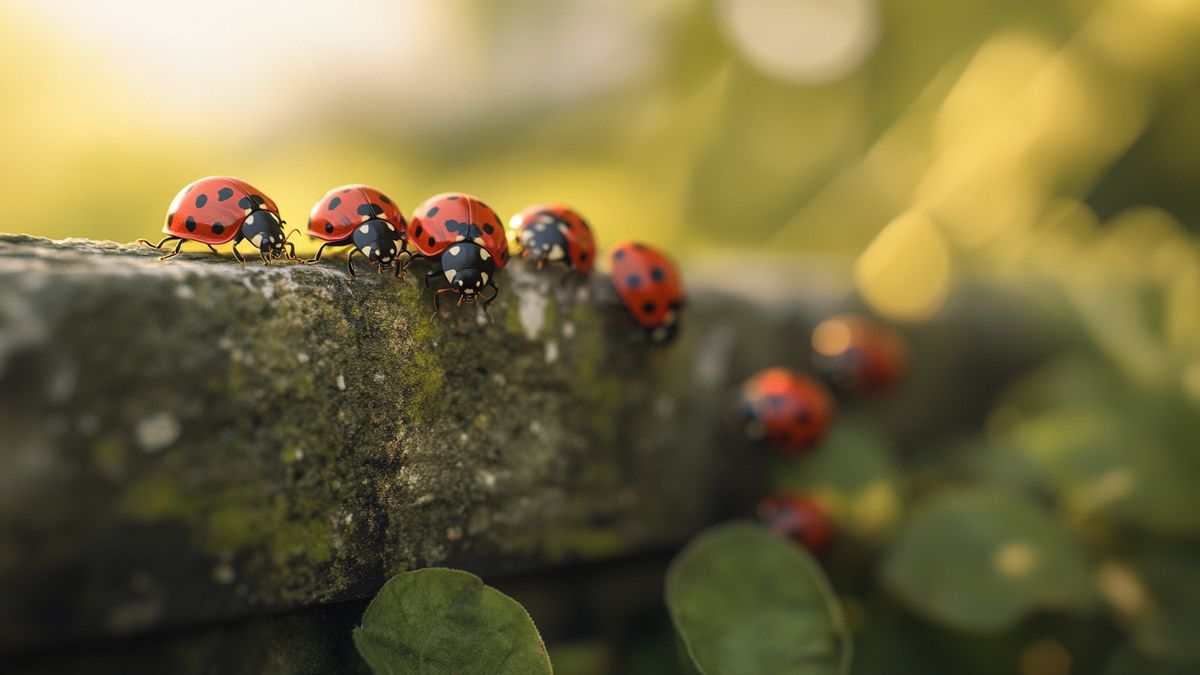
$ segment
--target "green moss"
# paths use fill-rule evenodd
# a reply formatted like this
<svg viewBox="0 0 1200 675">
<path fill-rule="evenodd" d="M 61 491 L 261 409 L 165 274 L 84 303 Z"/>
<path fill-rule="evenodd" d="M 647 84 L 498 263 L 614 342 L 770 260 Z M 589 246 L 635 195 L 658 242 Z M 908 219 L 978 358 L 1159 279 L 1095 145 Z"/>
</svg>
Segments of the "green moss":
<svg viewBox="0 0 1200 675">
<path fill-rule="evenodd" d="M 95 467 L 108 477 L 119 476 L 124 473 L 126 458 L 126 452 L 124 446 L 113 438 L 108 436 L 97 439 L 89 448 L 89 453 Z"/>
<path fill-rule="evenodd" d="M 127 488 L 120 499 L 120 510 L 133 520 L 144 522 L 154 522 L 166 520 L 187 520 L 192 512 L 192 507 L 186 499 L 176 482 L 168 476 L 160 474 L 151 474 L 142 478 Z"/>
</svg>

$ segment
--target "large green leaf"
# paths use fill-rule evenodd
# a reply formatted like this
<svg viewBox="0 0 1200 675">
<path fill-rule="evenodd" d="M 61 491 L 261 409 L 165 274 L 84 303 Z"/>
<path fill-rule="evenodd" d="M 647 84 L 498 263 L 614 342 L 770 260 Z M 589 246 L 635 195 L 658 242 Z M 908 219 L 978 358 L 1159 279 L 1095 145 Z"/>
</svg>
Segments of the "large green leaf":
<svg viewBox="0 0 1200 675">
<path fill-rule="evenodd" d="M 736 524 L 717 527 L 700 534 L 673 562 L 666 579 L 666 601 L 685 656 L 694 670 L 702 675 L 822 675 L 848 672 L 850 659 L 850 639 L 839 605 L 820 568 L 806 551 L 754 525 Z"/>
<path fill-rule="evenodd" d="M 362 625 L 353 634 L 356 647 L 375 673 L 382 675 L 532 675 L 553 673 L 546 650 L 534 624 L 526 611 L 515 601 L 483 583 L 474 575 L 457 570 L 430 568 L 399 574 L 387 582 L 365 612 Z"/>
<path fill-rule="evenodd" d="M 1032 610 L 1042 608 L 1087 608 L 1093 600 L 1087 567 L 1082 556 L 1056 521 L 1028 500 L 1010 492 L 992 487 L 944 493 L 918 511 L 903 529 L 883 562 L 882 581 L 891 593 L 917 613 L 956 629 L 981 632 L 999 631 L 1009 627 Z"/>
</svg>

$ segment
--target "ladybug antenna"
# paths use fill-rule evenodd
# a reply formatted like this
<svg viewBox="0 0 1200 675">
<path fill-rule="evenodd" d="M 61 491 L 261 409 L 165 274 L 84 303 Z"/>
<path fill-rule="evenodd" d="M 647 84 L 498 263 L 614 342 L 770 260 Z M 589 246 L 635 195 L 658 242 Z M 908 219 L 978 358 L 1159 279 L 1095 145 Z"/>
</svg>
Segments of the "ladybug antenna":
<svg viewBox="0 0 1200 675">
<path fill-rule="evenodd" d="M 288 241 L 293 234 L 298 234 L 299 232 L 298 228 L 294 228 L 290 231 L 289 231 L 285 237 L 285 242 Z M 286 220 L 281 222 L 286 225 Z"/>
</svg>

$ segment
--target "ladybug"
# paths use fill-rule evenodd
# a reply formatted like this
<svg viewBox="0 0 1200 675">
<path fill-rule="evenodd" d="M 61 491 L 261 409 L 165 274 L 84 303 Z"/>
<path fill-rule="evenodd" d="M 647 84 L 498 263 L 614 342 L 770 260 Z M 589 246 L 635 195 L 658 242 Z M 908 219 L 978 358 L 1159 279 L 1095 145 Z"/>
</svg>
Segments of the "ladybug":
<svg viewBox="0 0 1200 675">
<path fill-rule="evenodd" d="M 610 254 L 610 260 L 613 284 L 621 301 L 637 322 L 646 329 L 652 341 L 659 344 L 666 343 L 673 339 L 678 330 L 681 312 L 684 305 L 684 294 L 681 278 L 673 262 L 657 249 L 638 242 L 622 242 Z"/>
<path fill-rule="evenodd" d="M 738 404 L 743 430 L 748 440 L 764 443 L 773 450 L 788 455 L 804 455 L 822 439 L 829 427 L 833 417 L 833 399 L 827 389 L 817 381 L 782 368 L 771 368 L 754 375 L 743 384 Z"/>
<path fill-rule="evenodd" d="M 867 317 L 854 314 L 846 314 L 833 317 L 820 323 L 812 333 L 813 361 L 814 369 L 835 391 L 874 395 L 883 393 L 893 388 L 903 375 L 907 367 L 909 352 L 907 343 L 899 333 Z"/>
<path fill-rule="evenodd" d="M 408 241 L 416 252 L 414 256 L 434 260 L 434 268 L 425 275 L 425 286 L 429 286 L 431 279 L 443 275 L 450 287 L 437 290 L 434 299 L 436 311 L 440 294 L 450 292 L 457 293 L 459 306 L 464 302 L 475 302 L 482 297 L 484 288 L 491 287 L 495 292 L 481 303 L 485 309 L 498 296 L 499 288 L 495 283 L 495 275 L 508 261 L 508 247 L 504 227 L 497 213 L 477 198 L 461 193 L 443 193 L 430 198 L 417 207 L 407 231 Z"/>
<path fill-rule="evenodd" d="M 510 219 L 510 226 L 515 232 L 522 256 L 531 260 L 539 270 L 548 262 L 562 262 L 571 270 L 586 274 L 594 267 L 595 242 L 590 226 L 578 213 L 563 205 L 550 203 L 531 205 Z"/>
<path fill-rule="evenodd" d="M 396 276 L 400 275 L 399 253 L 407 252 L 404 236 L 407 225 L 405 218 L 393 201 L 377 189 L 359 183 L 333 188 L 314 204 L 309 217 L 308 234 L 323 241 L 314 258 L 304 262 L 312 264 L 319 262 L 325 248 L 329 246 L 352 246 L 346 262 L 351 277 L 356 275 L 351 261 L 356 254 L 361 254 L 381 272 L 395 266 Z"/>
<path fill-rule="evenodd" d="M 292 233 L 285 237 L 283 229 L 284 222 L 275 203 L 260 191 L 238 178 L 213 176 L 200 179 L 184 187 L 175 197 L 168 210 L 163 230 L 168 235 L 156 244 L 144 239 L 137 240 L 158 250 L 172 240 L 177 240 L 174 250 L 159 259 L 166 260 L 179 254 L 182 246 L 187 240 L 205 244 L 216 253 L 214 246 L 232 242 L 234 256 L 240 262 L 246 262 L 236 246 L 243 240 L 247 240 L 258 249 L 260 259 L 269 266 L 271 258 L 279 258 L 287 252 L 288 258 L 295 260 L 294 244 L 287 241 Z"/>
<path fill-rule="evenodd" d="M 758 518 L 779 535 L 797 543 L 818 556 L 829 551 L 835 532 L 835 527 L 825 510 L 815 501 L 801 494 L 782 492 L 773 494 L 761 500 L 758 506 Z"/>
</svg>

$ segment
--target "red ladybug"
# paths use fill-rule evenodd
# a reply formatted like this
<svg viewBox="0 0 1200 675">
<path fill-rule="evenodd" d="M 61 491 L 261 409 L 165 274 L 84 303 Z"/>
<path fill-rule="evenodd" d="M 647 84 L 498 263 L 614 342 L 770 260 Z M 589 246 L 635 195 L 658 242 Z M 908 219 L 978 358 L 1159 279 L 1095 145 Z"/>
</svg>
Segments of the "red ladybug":
<svg viewBox="0 0 1200 675">
<path fill-rule="evenodd" d="M 823 385 L 812 379 L 781 368 L 771 368 L 757 374 L 745 382 L 740 395 L 739 408 L 745 434 L 752 441 L 764 443 L 774 450 L 787 455 L 804 455 L 823 438 L 832 421 L 833 411 L 832 397 Z"/>
<path fill-rule="evenodd" d="M 371 263 L 376 265 L 380 273 L 394 265 L 398 277 L 402 269 L 397 256 L 406 250 L 404 236 L 407 225 L 405 218 L 393 201 L 377 189 L 364 185 L 354 184 L 333 188 L 314 204 L 309 217 L 308 233 L 324 242 L 309 263 L 320 262 L 323 250 L 328 246 L 352 246 L 346 262 L 351 276 L 356 275 L 351 261 L 356 254 L 361 254 Z"/>
<path fill-rule="evenodd" d="M 681 278 L 673 262 L 658 250 L 642 243 L 624 242 L 617 245 L 610 255 L 613 283 L 622 302 L 638 323 L 644 327 L 653 341 L 659 344 L 669 342 L 678 331 L 681 311 L 684 305 L 684 293 Z"/>
<path fill-rule="evenodd" d="M 246 262 L 236 247 L 243 240 L 247 240 L 259 250 L 260 259 L 267 265 L 272 258 L 280 258 L 286 251 L 289 259 L 295 259 L 294 245 L 287 241 L 291 233 L 285 237 L 283 230 L 284 222 L 275 203 L 260 191 L 237 178 L 212 176 L 198 180 L 186 186 L 176 195 L 169 208 L 162 231 L 168 235 L 155 245 L 142 238 L 139 242 L 160 249 L 168 242 L 174 240 L 178 242 L 172 251 L 159 259 L 163 260 L 179 255 L 183 242 L 194 241 L 205 244 L 215 252 L 214 246 L 232 242 L 234 256 L 240 262 Z"/>
<path fill-rule="evenodd" d="M 773 494 L 762 500 L 758 506 L 758 517 L 768 526 L 778 534 L 803 546 L 815 554 L 820 555 L 828 551 L 835 533 L 835 528 L 825 510 L 814 500 L 799 494 L 785 492 Z"/>
<path fill-rule="evenodd" d="M 861 315 L 847 314 L 833 317 L 819 324 L 812 335 L 814 369 L 835 390 L 871 395 L 883 393 L 893 388 L 903 375 L 907 367 L 909 350 L 905 340 L 899 333 L 879 323 Z"/>
<path fill-rule="evenodd" d="M 496 212 L 477 198 L 461 193 L 444 193 L 428 199 L 417 208 L 408 229 L 408 240 L 418 256 L 433 259 L 435 267 L 425 277 L 426 287 L 434 277 L 444 276 L 450 287 L 439 289 L 435 295 L 435 311 L 438 306 L 438 298 L 444 292 L 457 292 L 460 306 L 463 302 L 475 302 L 482 297 L 484 288 L 491 287 L 495 292 L 481 302 L 485 308 L 498 296 L 499 288 L 495 283 L 495 274 L 506 265 L 508 257 L 507 239 L 502 222 Z"/>
<path fill-rule="evenodd" d="M 530 206 L 511 219 L 510 226 L 515 232 L 522 256 L 532 260 L 539 270 L 548 262 L 563 262 L 568 268 L 585 274 L 594 267 L 595 241 L 588 223 L 577 213 L 565 205 L 549 203 Z"/>
</svg>

